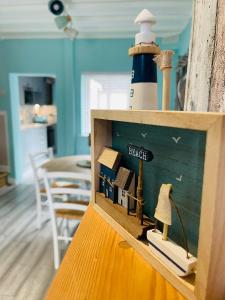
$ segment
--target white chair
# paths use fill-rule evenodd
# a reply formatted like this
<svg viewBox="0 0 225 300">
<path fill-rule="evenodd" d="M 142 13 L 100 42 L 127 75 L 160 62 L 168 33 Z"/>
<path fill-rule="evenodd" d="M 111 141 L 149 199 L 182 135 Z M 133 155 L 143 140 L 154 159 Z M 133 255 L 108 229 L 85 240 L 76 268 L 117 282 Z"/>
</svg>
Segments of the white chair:
<svg viewBox="0 0 225 300">
<path fill-rule="evenodd" d="M 37 217 L 37 228 L 40 229 L 42 224 L 42 215 L 41 217 L 42 211 L 42 207 L 47 206 L 47 195 L 45 189 L 44 190 L 43 180 L 40 175 L 40 166 L 44 163 L 54 158 L 53 152 L 52 148 L 47 149 L 49 150 L 43 152 L 32 154 L 29 155 L 30 160 L 34 176 L 35 189 L 36 197 Z"/>
<path fill-rule="evenodd" d="M 79 221 L 81 220 L 89 202 L 91 194 L 91 191 L 84 188 L 52 187 L 51 182 L 53 181 L 64 180 L 77 181 L 81 183 L 83 182 L 85 187 L 87 182 L 91 185 L 91 176 L 87 174 L 76 173 L 66 172 L 48 172 L 43 169 L 43 176 L 48 198 L 52 227 L 53 235 L 54 263 L 55 269 L 58 269 L 60 261 L 59 241 L 71 241 L 72 239 L 71 235 L 69 235 L 67 230 L 67 235 L 60 233 L 60 228 L 62 232 L 62 229 L 57 222 L 58 219 L 75 220 Z M 68 199 L 66 202 L 62 202 L 56 195 L 67 195 Z M 71 195 L 72 197 L 76 196 L 75 200 L 70 199 Z"/>
<path fill-rule="evenodd" d="M 54 149 L 50 148 L 48 150 L 43 152 L 32 154 L 29 155 L 31 164 L 33 170 L 34 176 L 35 190 L 36 196 L 37 218 L 37 229 L 40 229 L 42 224 L 42 216 L 43 208 L 47 206 L 48 206 L 47 195 L 46 190 L 44 187 L 43 179 L 41 175 L 40 174 L 40 169 L 44 163 L 46 163 L 54 158 L 53 154 L 53 150 Z M 68 187 L 79 188 L 79 184 L 73 184 L 72 186 L 70 182 L 52 182 L 52 185 L 56 187 L 63 187 L 61 186 Z M 90 159 L 90 156 L 85 155 L 81 155 L 76 158 L 77 162 Z"/>
</svg>

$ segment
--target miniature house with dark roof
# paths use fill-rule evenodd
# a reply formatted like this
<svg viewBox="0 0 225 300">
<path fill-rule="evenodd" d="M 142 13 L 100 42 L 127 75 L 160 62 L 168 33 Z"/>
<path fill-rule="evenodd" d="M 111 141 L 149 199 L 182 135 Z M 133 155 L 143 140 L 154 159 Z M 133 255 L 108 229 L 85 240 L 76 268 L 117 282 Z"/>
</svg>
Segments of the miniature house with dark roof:
<svg viewBox="0 0 225 300">
<path fill-rule="evenodd" d="M 115 181 L 115 184 L 118 188 L 118 204 L 119 204 L 129 210 L 131 210 L 135 209 L 135 200 L 128 195 L 136 196 L 135 195 L 135 173 L 131 170 L 127 169 L 123 167 L 120 167 L 120 168 Z"/>
<path fill-rule="evenodd" d="M 102 152 L 98 159 L 98 161 L 100 164 L 100 193 L 104 193 L 106 198 L 110 198 L 113 202 L 117 202 L 117 188 L 114 183 L 116 178 L 120 162 L 122 157 L 121 153 L 112 149 L 105 147 Z"/>
</svg>

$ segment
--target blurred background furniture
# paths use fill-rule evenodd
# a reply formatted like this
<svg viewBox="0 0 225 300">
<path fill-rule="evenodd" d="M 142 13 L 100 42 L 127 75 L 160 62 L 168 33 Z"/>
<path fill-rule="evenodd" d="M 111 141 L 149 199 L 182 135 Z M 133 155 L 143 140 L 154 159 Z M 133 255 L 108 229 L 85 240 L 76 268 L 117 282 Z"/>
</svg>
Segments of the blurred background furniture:
<svg viewBox="0 0 225 300">
<path fill-rule="evenodd" d="M 29 155 L 30 161 L 32 167 L 34 178 L 35 189 L 36 197 L 37 217 L 37 228 L 39 229 L 41 228 L 42 220 L 42 207 L 47 206 L 47 198 L 46 191 L 44 188 L 43 179 L 40 174 L 40 168 L 42 164 L 49 161 L 53 159 L 53 149 L 49 147 L 47 151 Z"/>
<path fill-rule="evenodd" d="M 76 155 L 72 156 L 67 156 L 63 157 L 55 158 L 50 161 L 46 162 L 42 164 L 42 168 L 45 169 L 50 172 L 74 172 L 81 173 L 90 174 L 91 162 L 91 156 L 89 155 Z"/>
<path fill-rule="evenodd" d="M 14 186 L 14 182 L 11 181 L 9 177 L 10 170 L 9 153 L 9 145 L 8 126 L 7 113 L 4 111 L 0 111 L 0 196 L 6 193 L 11 190 Z"/>
<path fill-rule="evenodd" d="M 48 150 L 43 152 L 32 154 L 29 155 L 30 160 L 34 176 L 35 189 L 36 193 L 37 209 L 37 228 L 40 229 L 42 222 L 42 208 L 48 205 L 47 200 L 46 189 L 45 189 L 42 176 L 40 174 L 40 170 L 44 169 L 49 172 L 69 172 L 82 173 L 90 175 L 90 163 L 91 159 L 89 155 L 82 155 L 62 157 L 58 158 L 54 158 L 53 152 L 53 148 L 48 148 Z M 67 187 L 78 188 L 80 184 L 73 184 L 71 187 L 71 183 L 66 181 L 56 182 L 52 182 L 53 187 Z"/>
<path fill-rule="evenodd" d="M 71 241 L 74 231 L 77 227 L 85 212 L 89 203 L 91 192 L 90 190 L 91 176 L 87 174 L 67 172 L 48 172 L 44 171 L 43 173 L 45 185 L 47 192 L 52 227 L 53 239 L 54 259 L 54 263 L 55 269 L 58 269 L 60 262 L 60 254 L 59 241 Z M 77 182 L 80 184 L 80 188 L 56 187 L 51 185 L 52 181 L 59 182 L 64 180 L 68 180 Z M 78 221 L 73 226 L 71 232 L 69 227 L 68 220 Z M 67 201 L 63 201 L 57 197 L 59 195 L 67 195 Z M 66 227 L 62 228 L 64 224 L 63 220 L 65 220 Z M 62 219 L 60 223 L 57 223 L 58 219 Z M 89 191 L 87 188 L 87 183 L 89 183 Z"/>
</svg>

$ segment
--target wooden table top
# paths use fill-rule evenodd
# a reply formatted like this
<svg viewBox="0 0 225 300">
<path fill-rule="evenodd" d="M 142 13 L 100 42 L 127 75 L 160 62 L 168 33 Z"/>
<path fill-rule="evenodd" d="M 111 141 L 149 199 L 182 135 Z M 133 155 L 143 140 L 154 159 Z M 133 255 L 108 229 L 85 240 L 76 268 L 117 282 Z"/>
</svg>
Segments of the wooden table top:
<svg viewBox="0 0 225 300">
<path fill-rule="evenodd" d="M 50 172 L 77 172 L 81 173 L 90 174 L 90 169 L 86 168 L 80 167 L 77 164 L 76 156 L 67 156 L 63 157 L 55 158 L 43 164 L 41 167 L 45 169 Z"/>
<path fill-rule="evenodd" d="M 181 295 L 157 272 L 149 265 L 145 261 L 100 215 L 96 212 L 94 208 L 90 205 L 80 225 L 70 246 L 58 271 L 47 293 L 45 300 L 184 300 L 185 298 Z"/>
</svg>

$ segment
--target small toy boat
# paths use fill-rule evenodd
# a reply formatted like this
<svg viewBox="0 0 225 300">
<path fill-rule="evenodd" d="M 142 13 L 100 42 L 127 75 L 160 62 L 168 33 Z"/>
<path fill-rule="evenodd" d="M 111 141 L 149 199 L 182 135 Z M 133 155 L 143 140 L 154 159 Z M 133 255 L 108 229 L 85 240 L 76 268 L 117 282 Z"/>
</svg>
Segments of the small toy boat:
<svg viewBox="0 0 225 300">
<path fill-rule="evenodd" d="M 155 229 L 152 229 L 147 232 L 147 239 L 152 252 L 157 256 L 171 269 L 179 276 L 186 276 L 194 272 L 196 267 L 197 258 L 190 254 L 186 248 L 186 250 L 169 239 L 168 238 L 168 226 L 172 224 L 172 207 L 171 203 L 170 194 L 172 188 L 172 184 L 163 184 L 160 189 L 159 197 L 158 198 L 158 202 L 155 213 L 154 217 L 163 223 L 163 232 Z"/>
</svg>

